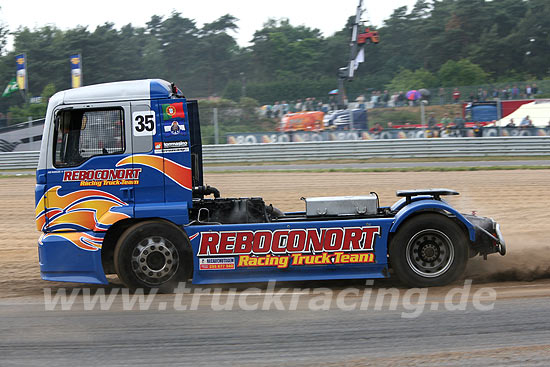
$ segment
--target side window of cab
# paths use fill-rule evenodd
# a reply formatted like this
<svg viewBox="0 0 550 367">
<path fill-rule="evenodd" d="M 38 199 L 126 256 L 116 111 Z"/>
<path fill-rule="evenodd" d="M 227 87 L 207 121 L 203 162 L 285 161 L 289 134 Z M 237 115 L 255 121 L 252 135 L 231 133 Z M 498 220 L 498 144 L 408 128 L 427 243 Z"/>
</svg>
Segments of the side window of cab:
<svg viewBox="0 0 550 367">
<path fill-rule="evenodd" d="M 122 108 L 111 108 L 107 109 L 70 109 L 57 111 L 55 118 L 54 145 L 54 167 L 74 167 L 80 165 L 90 158 L 95 156 L 119 154 L 124 153 L 125 149 L 124 132 L 124 112 Z"/>
</svg>

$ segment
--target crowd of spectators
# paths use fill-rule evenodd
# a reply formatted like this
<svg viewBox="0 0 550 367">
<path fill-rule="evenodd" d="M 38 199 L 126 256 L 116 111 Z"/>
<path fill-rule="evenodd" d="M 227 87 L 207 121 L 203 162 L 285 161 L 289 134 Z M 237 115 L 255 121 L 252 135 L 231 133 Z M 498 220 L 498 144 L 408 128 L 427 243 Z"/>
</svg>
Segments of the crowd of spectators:
<svg viewBox="0 0 550 367">
<path fill-rule="evenodd" d="M 535 98 L 540 91 L 536 83 L 519 86 L 517 85 L 509 85 L 503 88 L 493 88 L 493 90 L 478 88 L 477 91 L 471 91 L 466 97 L 458 87 L 450 88 L 439 88 L 435 97 L 433 91 L 421 95 L 416 98 L 408 98 L 406 91 L 399 91 L 391 92 L 387 90 L 373 90 L 360 95 L 354 100 L 357 107 L 362 109 L 369 108 L 412 106 L 418 105 L 421 100 L 426 100 L 430 104 L 458 104 L 462 102 L 481 102 L 499 99 L 504 100 L 527 99 Z M 324 101 L 318 100 L 314 97 L 311 97 L 294 101 L 277 101 L 270 105 L 266 105 L 266 117 L 275 118 L 281 117 L 285 114 L 306 111 L 321 111 L 326 112 L 337 109 L 337 105 L 336 96 L 330 96 L 328 100 Z"/>
<path fill-rule="evenodd" d="M 420 96 L 416 96 L 412 98 L 407 98 L 407 92 L 401 91 L 393 92 L 374 90 L 366 94 L 362 94 L 357 97 L 356 102 L 361 106 L 368 106 L 372 108 L 383 107 L 397 107 L 409 105 L 418 105 L 420 100 L 425 100 L 432 104 L 457 104 L 463 102 L 481 102 L 499 99 L 504 100 L 529 99 L 534 98 L 540 91 L 536 83 L 521 86 L 515 85 L 509 85 L 503 88 L 494 88 L 490 90 L 478 87 L 477 91 L 472 91 L 465 97 L 458 87 L 450 88 L 439 88 L 435 99 L 432 92 L 428 91 Z"/>
<path fill-rule="evenodd" d="M 325 113 L 331 110 L 336 110 L 336 99 L 332 95 L 328 102 L 324 102 L 313 97 L 309 97 L 304 99 L 298 99 L 295 101 L 277 101 L 272 105 L 265 105 L 265 113 L 267 118 L 279 118 L 288 113 L 293 113 L 307 111 L 321 111 Z"/>
</svg>

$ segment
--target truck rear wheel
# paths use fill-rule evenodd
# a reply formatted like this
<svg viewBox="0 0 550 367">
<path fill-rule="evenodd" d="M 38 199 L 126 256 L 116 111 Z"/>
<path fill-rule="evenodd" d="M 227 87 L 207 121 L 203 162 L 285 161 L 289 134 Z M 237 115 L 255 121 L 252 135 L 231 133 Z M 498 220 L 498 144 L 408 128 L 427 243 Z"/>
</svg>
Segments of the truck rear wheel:
<svg viewBox="0 0 550 367">
<path fill-rule="evenodd" d="M 185 233 L 173 224 L 159 221 L 149 221 L 136 224 L 127 229 L 120 237 L 115 248 L 114 257 L 115 268 L 119 278 L 130 289 L 143 288 L 148 289 L 157 288 L 163 292 L 172 292 L 179 282 L 189 279 L 192 273 L 192 253 L 190 243 Z"/>
<path fill-rule="evenodd" d="M 454 281 L 463 274 L 468 258 L 468 245 L 466 235 L 457 224 L 450 219 L 440 214 L 422 214 L 404 223 L 391 242 L 389 250 L 389 259 L 394 270 L 399 279 L 410 287 L 424 287 L 445 285 Z"/>
</svg>

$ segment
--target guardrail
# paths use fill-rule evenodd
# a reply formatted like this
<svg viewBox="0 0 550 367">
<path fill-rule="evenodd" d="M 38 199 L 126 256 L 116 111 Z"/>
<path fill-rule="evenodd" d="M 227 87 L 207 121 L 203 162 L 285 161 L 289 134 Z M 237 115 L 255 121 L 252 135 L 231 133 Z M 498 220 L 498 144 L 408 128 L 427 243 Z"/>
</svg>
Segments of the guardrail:
<svg viewBox="0 0 550 367">
<path fill-rule="evenodd" d="M 17 169 L 36 169 L 40 152 L 36 151 L 23 151 L 21 152 L 0 152 L 0 170 Z"/>
<path fill-rule="evenodd" d="M 391 140 L 342 141 L 332 142 L 281 143 L 240 145 L 203 145 L 203 158 L 205 164 L 224 163 L 254 163 L 269 162 L 312 161 L 381 158 L 421 158 L 466 157 L 517 156 L 539 156 L 550 155 L 550 137 L 498 137 L 494 138 L 462 138 Z M 0 154 L 0 170 L 15 169 L 35 169 L 37 165 L 39 152 L 10 152 Z"/>
<path fill-rule="evenodd" d="M 496 156 L 529 156 L 550 155 L 550 137 L 498 137 L 494 138 L 455 138 L 433 139 L 407 139 L 325 142 L 281 143 L 241 145 L 211 145 L 203 147 L 204 163 L 234 163 L 257 162 L 296 161 L 314 161 L 348 159 L 392 158 L 473 157 Z"/>
</svg>

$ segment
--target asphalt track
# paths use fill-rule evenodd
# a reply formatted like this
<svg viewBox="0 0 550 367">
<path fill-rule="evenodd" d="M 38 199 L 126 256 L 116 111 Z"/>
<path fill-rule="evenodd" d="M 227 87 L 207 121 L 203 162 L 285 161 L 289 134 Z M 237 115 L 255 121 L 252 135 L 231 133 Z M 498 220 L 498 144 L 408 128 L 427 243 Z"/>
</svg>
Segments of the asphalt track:
<svg viewBox="0 0 550 367">
<path fill-rule="evenodd" d="M 174 295 L 157 295 L 149 311 L 123 310 L 121 301 L 118 297 L 109 311 L 83 310 L 82 295 L 78 296 L 72 310 L 45 311 L 42 298 L 0 300 L 0 366 L 49 366 L 138 365 L 279 366 L 344 365 L 351 366 L 374 365 L 432 365 L 443 366 L 524 365 L 547 366 L 550 360 L 550 280 L 542 280 L 531 284 L 501 283 L 474 285 L 472 290 L 492 286 L 497 292 L 497 299 L 492 310 L 477 310 L 470 301 L 465 310 L 449 310 L 443 306 L 444 297 L 451 287 L 432 289 L 424 303 L 423 311 L 417 318 L 403 318 L 403 312 L 410 312 L 400 304 L 393 311 L 385 301 L 378 311 L 371 303 L 367 310 L 345 311 L 334 306 L 326 311 L 313 311 L 307 306 L 313 296 L 300 290 L 287 290 L 281 299 L 286 306 L 294 293 L 302 294 L 296 310 L 251 310 L 212 311 L 212 297 L 202 296 L 195 310 L 177 310 L 171 307 Z M 237 295 L 247 295 L 246 304 L 262 303 L 257 291 L 239 289 Z M 336 292 L 346 287 L 341 282 L 328 288 Z M 322 281 L 308 286 L 325 287 Z M 375 283 L 374 291 L 381 290 Z M 349 285 L 357 288 L 357 282 Z M 348 303 L 355 298 L 347 297 Z"/>
</svg>

